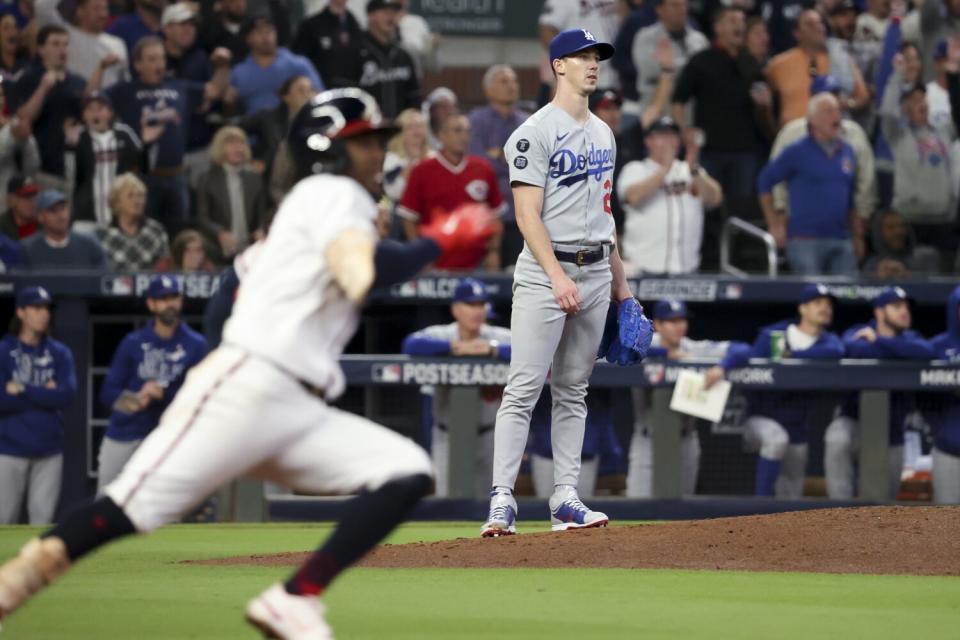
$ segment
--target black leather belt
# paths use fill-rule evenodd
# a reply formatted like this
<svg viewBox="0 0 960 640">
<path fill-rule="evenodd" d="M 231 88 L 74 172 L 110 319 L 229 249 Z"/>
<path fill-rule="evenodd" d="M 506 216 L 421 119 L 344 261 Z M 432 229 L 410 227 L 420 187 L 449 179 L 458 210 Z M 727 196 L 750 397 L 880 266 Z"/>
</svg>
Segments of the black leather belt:
<svg viewBox="0 0 960 640">
<path fill-rule="evenodd" d="M 477 434 L 480 435 L 484 434 L 490 431 L 494 428 L 494 425 L 478 425 Z M 440 431 L 444 432 L 448 432 L 448 426 L 443 423 L 437 423 L 437 427 Z"/>
<path fill-rule="evenodd" d="M 554 254 L 559 261 L 564 262 L 572 263 L 580 266 L 589 265 L 603 260 L 606 256 L 605 248 L 601 246 L 597 249 L 593 250 L 582 250 L 575 252 L 567 252 L 558 250 L 554 250 Z"/>
</svg>

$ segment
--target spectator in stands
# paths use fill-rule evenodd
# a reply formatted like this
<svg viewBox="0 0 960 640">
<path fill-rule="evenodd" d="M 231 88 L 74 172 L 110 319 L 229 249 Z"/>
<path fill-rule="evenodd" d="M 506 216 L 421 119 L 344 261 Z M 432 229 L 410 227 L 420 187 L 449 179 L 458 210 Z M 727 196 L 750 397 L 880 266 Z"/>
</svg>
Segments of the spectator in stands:
<svg viewBox="0 0 960 640">
<path fill-rule="evenodd" d="M 489 297 L 484 284 L 472 278 L 464 278 L 455 287 L 451 309 L 454 323 L 429 326 L 406 337 L 402 347 L 403 354 L 414 356 L 471 356 L 492 358 L 509 363 L 511 354 L 510 333 L 508 329 L 486 323 L 489 305 Z M 479 416 L 474 474 L 475 496 L 484 496 L 490 489 L 495 418 L 502 398 L 502 387 L 484 391 Z M 450 387 L 438 386 L 434 390 L 432 405 L 432 439 L 431 453 L 435 470 L 435 494 L 439 497 L 449 496 L 449 453 Z"/>
<path fill-rule="evenodd" d="M 152 317 L 150 322 L 126 335 L 117 348 L 100 391 L 100 403 L 111 411 L 107 428 L 98 456 L 98 493 L 117 476 L 145 438 L 157 425 L 162 414 L 177 393 L 190 369 L 202 360 L 207 352 L 207 340 L 181 320 L 183 297 L 181 286 L 175 277 L 168 275 L 155 275 L 151 279 L 146 296 L 146 305 Z"/>
<path fill-rule="evenodd" d="M 914 233 L 910 225 L 901 214 L 893 210 L 886 210 L 876 214 L 871 221 L 871 235 L 872 255 L 863 263 L 862 274 L 880 277 L 888 277 L 892 265 L 880 263 L 892 260 L 903 264 L 903 276 L 936 274 L 940 268 L 940 256 L 935 248 L 918 244 Z"/>
<path fill-rule="evenodd" d="M 932 360 L 935 356 L 933 346 L 917 332 L 911 330 L 911 314 L 906 292 L 901 287 L 888 287 L 872 300 L 874 318 L 869 323 L 852 326 L 842 336 L 847 358 L 878 360 Z M 859 453 L 860 436 L 859 421 L 859 393 L 851 393 L 841 403 L 838 414 L 825 431 L 824 440 L 824 469 L 829 497 L 836 499 L 850 499 L 854 497 L 855 478 L 854 473 L 855 461 Z M 893 392 L 890 403 L 888 477 L 887 499 L 895 499 L 899 488 L 903 462 L 904 427 L 909 415 L 916 410 L 915 394 Z"/>
<path fill-rule="evenodd" d="M 933 443 L 932 449 L 934 500 L 937 504 L 960 504 L 960 393 L 945 393 L 937 396 L 924 413 L 932 429 Z M 936 359 L 947 361 L 955 365 L 960 362 L 960 286 L 949 295 L 946 305 L 946 331 L 934 337 L 932 341 Z"/>
<path fill-rule="evenodd" d="M 0 80 L 5 83 L 12 83 L 16 81 L 21 70 L 28 64 L 29 60 L 27 53 L 20 45 L 20 36 L 15 17 L 11 14 L 2 14 L 0 18 Z"/>
<path fill-rule="evenodd" d="M 398 0 L 399 9 L 398 32 L 401 45 L 407 52 L 413 61 L 419 78 L 423 78 L 425 72 L 439 70 L 438 52 L 441 39 L 440 35 L 432 31 L 428 23 L 422 16 L 409 12 L 409 0 Z"/>
<path fill-rule="evenodd" d="M 662 274 L 695 272 L 699 267 L 705 210 L 719 206 L 723 199 L 722 187 L 699 165 L 699 149 L 694 139 L 687 140 L 685 160 L 676 159 L 681 142 L 679 128 L 672 119 L 665 117 L 652 124 L 644 135 L 649 157 L 642 161 L 634 161 L 625 166 L 616 185 L 617 193 L 625 212 L 622 248 L 624 262 L 631 268 L 641 272 Z"/>
<path fill-rule="evenodd" d="M 106 31 L 110 34 L 118 37 L 125 43 L 128 56 L 133 53 L 139 41 L 144 38 L 150 36 L 159 37 L 161 34 L 162 14 L 168 3 L 167 0 L 134 0 L 134 8 L 131 12 L 121 16 L 114 21 Z"/>
<path fill-rule="evenodd" d="M 544 49 L 549 49 L 549 43 L 559 32 L 573 28 L 587 29 L 599 42 L 614 42 L 620 23 L 616 2 L 611 0 L 584 3 L 579 0 L 547 0 L 543 5 L 539 19 L 539 37 Z M 609 65 L 601 65 L 597 85 L 598 90 L 615 89 L 618 83 L 613 67 Z"/>
<path fill-rule="evenodd" d="M 6 102 L 2 78 L 0 81 L 0 185 L 6 185 L 10 178 L 17 174 L 26 175 L 34 175 L 40 167 L 40 158 L 36 140 L 33 138 L 29 124 L 15 115 L 9 119 L 6 114 Z M 0 196 L 0 204 L 6 203 Z"/>
<path fill-rule="evenodd" d="M 106 256 L 100 244 L 95 238 L 71 230 L 71 210 L 63 193 L 53 189 L 46 189 L 37 196 L 36 206 L 42 233 L 37 233 L 21 242 L 30 268 L 41 270 L 67 270 L 80 269 L 103 270 L 107 268 Z"/>
<path fill-rule="evenodd" d="M 852 53 L 865 80 L 872 86 L 877 72 L 877 66 L 882 52 L 883 44 L 891 17 L 891 0 L 866 0 L 866 10 L 857 17 L 853 36 Z"/>
<path fill-rule="evenodd" d="M 928 120 L 930 125 L 937 128 L 948 127 L 952 126 L 952 115 L 947 86 L 948 51 L 950 49 L 948 41 L 940 41 L 934 51 L 933 56 L 934 78 L 925 84 L 928 107 Z"/>
<path fill-rule="evenodd" d="M 254 140 L 253 155 L 256 163 L 263 167 L 264 176 L 270 176 L 277 150 L 285 137 L 291 120 L 304 104 L 318 92 L 309 77 L 301 75 L 289 78 L 281 85 L 278 91 L 280 102 L 275 108 L 262 110 L 242 120 L 237 124 Z"/>
<path fill-rule="evenodd" d="M 150 271 L 155 263 L 169 253 L 168 238 L 167 233 L 159 222 L 144 215 L 147 196 L 145 184 L 133 174 L 128 173 L 116 177 L 108 194 L 108 202 L 111 212 L 112 221 L 110 225 L 97 231 L 97 236 L 103 246 L 111 269 L 120 272 Z"/>
<path fill-rule="evenodd" d="M 428 156 L 429 151 L 426 121 L 421 112 L 415 109 L 407 109 L 400 113 L 395 122 L 400 127 L 400 131 L 388 144 L 384 167 L 384 192 L 392 202 L 397 203 L 402 197 L 412 168 L 420 161 Z"/>
<path fill-rule="evenodd" d="M 154 270 L 158 272 L 174 272 L 189 273 L 200 272 L 211 273 L 216 271 L 217 267 L 207 256 L 206 244 L 201 233 L 192 229 L 185 229 L 176 236 L 171 244 L 170 255 L 159 260 L 154 266 Z"/>
<path fill-rule="evenodd" d="M 789 146 L 763 168 L 758 179 L 759 198 L 769 232 L 774 236 L 778 247 L 786 247 L 788 261 L 794 273 L 805 275 L 856 275 L 858 259 L 863 257 L 865 249 L 862 224 L 857 220 L 853 205 L 853 195 L 857 166 L 852 147 L 840 137 L 841 113 L 836 97 L 828 93 L 820 93 L 812 98 L 808 107 L 809 134 Z M 788 183 L 789 215 L 774 209 L 771 191 L 774 185 L 783 181 Z"/>
<path fill-rule="evenodd" d="M 35 7 L 38 26 L 53 25 L 64 27 L 69 35 L 69 56 L 67 62 L 67 69 L 88 81 L 98 69 L 102 75 L 101 86 L 106 87 L 120 81 L 129 79 L 127 48 L 123 40 L 105 31 L 109 17 L 108 4 L 107 0 L 77 0 L 72 17 L 61 15 L 60 8 L 61 4 L 56 0 L 35 0 Z"/>
<path fill-rule="evenodd" d="M 854 36 L 858 11 L 857 7 L 853 0 L 833 0 L 833 4 L 828 9 L 825 16 L 829 32 L 829 40 L 834 40 L 848 52 L 852 52 L 852 44 Z"/>
<path fill-rule="evenodd" d="M 344 60 L 352 60 L 358 58 L 362 30 L 356 18 L 348 8 L 346 0 L 329 0 L 326 6 L 320 11 L 301 23 L 293 46 L 293 51 L 309 59 L 327 86 L 331 88 L 350 86 L 353 80 L 343 72 L 350 67 L 344 64 Z"/>
<path fill-rule="evenodd" d="M 107 199 L 115 176 L 129 172 L 140 173 L 145 165 L 145 153 L 140 138 L 134 130 L 122 122 L 114 122 L 114 112 L 112 102 L 105 92 L 95 92 L 84 100 L 83 125 L 78 131 L 68 134 L 68 144 L 75 150 L 74 206 L 77 212 L 75 224 L 86 223 L 92 233 L 94 227 L 106 228 L 113 221 Z M 151 145 L 162 131 L 158 127 L 144 127 L 144 134 L 148 136 L 146 143 Z"/>
<path fill-rule="evenodd" d="M 923 82 L 934 79 L 933 64 L 933 56 L 938 43 L 960 35 L 960 0 L 932 0 L 928 2 L 923 2 L 918 9 L 920 16 L 920 37 L 917 41 L 921 44 L 924 74 Z"/>
<path fill-rule="evenodd" d="M 205 110 L 212 101 L 222 98 L 229 85 L 230 53 L 224 49 L 215 50 L 210 56 L 216 70 L 210 82 L 203 84 L 167 79 L 164 43 L 155 36 L 141 39 L 133 53 L 133 62 L 138 77 L 135 81 L 119 83 L 106 91 L 122 121 L 140 134 L 141 139 L 150 140 L 155 134 L 152 128 L 159 127 L 161 131 L 150 154 L 151 161 L 144 179 L 149 188 L 147 210 L 149 216 L 162 222 L 169 233 L 178 231 L 187 218 L 188 196 L 184 167 L 184 158 L 191 114 Z"/>
<path fill-rule="evenodd" d="M 249 48 L 241 31 L 247 16 L 247 0 L 222 0 L 213 6 L 214 10 L 209 20 L 204 19 L 204 36 L 203 41 L 204 47 L 208 52 L 212 52 L 222 47 L 230 51 L 232 60 L 237 61 L 244 60 L 249 53 Z"/>
<path fill-rule="evenodd" d="M 259 207 L 260 193 L 262 182 L 260 177 L 248 168 L 252 156 L 245 133 L 237 127 L 227 126 L 217 131 L 210 148 L 211 169 L 201 180 L 197 196 L 197 220 L 201 229 L 213 245 L 219 249 L 219 257 L 225 264 L 255 239 L 260 232 Z"/>
<path fill-rule="evenodd" d="M 515 71 L 508 65 L 497 64 L 488 68 L 484 75 L 483 85 L 488 104 L 476 108 L 470 112 L 471 137 L 469 151 L 473 155 L 485 157 L 492 165 L 497 176 L 498 186 L 505 199 L 503 239 L 501 245 L 501 266 L 513 265 L 523 247 L 523 239 L 516 222 L 512 192 L 509 179 L 509 167 L 504 157 L 503 146 L 515 129 L 527 119 L 530 114 L 518 108 L 519 84 Z"/>
<path fill-rule="evenodd" d="M 622 129 L 625 133 L 639 124 L 640 116 L 638 85 L 638 72 L 632 56 L 632 45 L 637 33 L 643 28 L 653 25 L 657 19 L 652 6 L 652 2 L 640 0 L 622 0 L 618 4 L 621 21 L 614 42 L 615 52 L 609 64 L 617 73 L 623 100 L 622 111 L 623 122 Z"/>
<path fill-rule="evenodd" d="M 617 153 L 614 165 L 613 183 L 617 184 L 623 167 L 633 161 L 641 159 L 647 154 L 643 146 L 641 132 L 636 126 L 624 131 L 622 121 L 622 101 L 618 93 L 611 90 L 606 90 L 602 92 L 596 92 L 590 96 L 591 111 L 610 128 L 615 137 Z M 613 197 L 609 201 L 617 231 L 622 234 L 624 227 L 624 212 L 619 198 Z M 519 250 L 523 246 L 521 236 Z M 514 255 L 514 260 L 518 251 Z"/>
<path fill-rule="evenodd" d="M 166 7 L 162 16 L 162 26 L 167 65 L 167 78 L 205 84 L 213 78 L 214 68 L 206 52 L 197 44 L 198 18 L 193 4 L 186 2 L 177 2 Z M 222 120 L 221 103 L 211 103 L 209 110 L 191 113 L 187 141 L 187 151 L 184 157 L 184 167 L 191 187 L 195 187 L 199 176 L 209 168 L 207 149 L 217 123 L 210 120 Z"/>
<path fill-rule="evenodd" d="M 428 127 L 428 141 L 431 150 L 435 151 L 440 148 L 439 133 L 440 128 L 447 118 L 455 113 L 460 112 L 458 96 L 450 89 L 442 86 L 434 89 L 429 93 L 421 106 L 421 111 L 426 119 Z"/>
<path fill-rule="evenodd" d="M 284 47 L 277 47 L 277 31 L 271 18 L 263 15 L 250 17 L 245 24 L 242 32 L 250 49 L 250 55 L 231 70 L 230 81 L 237 93 L 246 115 L 250 115 L 259 111 L 276 107 L 280 102 L 278 92 L 284 82 L 293 77 L 304 76 L 309 78 L 313 87 L 320 92 L 324 89 L 324 85 L 309 60 L 301 56 L 292 53 Z"/>
<path fill-rule="evenodd" d="M 358 58 L 352 61 L 344 61 L 343 66 L 350 69 L 349 83 L 370 93 L 377 101 L 385 117 L 393 118 L 404 109 L 420 106 L 420 88 L 413 60 L 397 41 L 398 16 L 399 4 L 389 0 L 370 0 L 367 5 L 367 16 L 368 26 L 363 35 Z"/>
<path fill-rule="evenodd" d="M 746 22 L 744 42 L 746 53 L 763 69 L 767 64 L 770 57 L 770 34 L 766 23 L 761 16 L 750 16 Z"/>
<path fill-rule="evenodd" d="M 19 268 L 26 264 L 26 258 L 21 245 L 4 234 L 0 234 L 0 273 L 6 273 Z"/>
<path fill-rule="evenodd" d="M 40 188 L 30 176 L 14 175 L 7 181 L 7 209 L 0 217 L 0 232 L 13 241 L 18 242 L 33 235 L 38 229 L 36 198 Z"/>
<path fill-rule="evenodd" d="M 738 8 L 726 7 L 716 10 L 713 21 L 714 46 L 696 53 L 690 58 L 676 82 L 672 97 L 672 115 L 685 132 L 690 125 L 686 117 L 687 107 L 693 101 L 693 126 L 703 131 L 706 141 L 702 154 L 703 168 L 721 185 L 727 206 L 731 214 L 746 218 L 756 218 L 755 181 L 765 146 L 764 136 L 772 137 L 775 130 L 771 92 L 763 81 L 762 68 L 743 49 L 745 26 L 743 12 Z M 719 244 L 724 214 L 722 210 L 704 222 L 703 267 L 709 270 L 719 269 Z"/>
<path fill-rule="evenodd" d="M 868 105 L 870 97 L 859 71 L 851 58 L 836 47 L 828 48 L 824 23 L 819 13 L 812 9 L 803 11 L 797 19 L 794 30 L 797 46 L 773 58 L 766 69 L 768 81 L 780 105 L 778 121 L 781 126 L 792 120 L 803 116 L 810 98 L 810 79 L 818 75 L 832 75 L 840 82 L 842 93 L 842 107 L 848 111 L 859 111 Z"/>
<path fill-rule="evenodd" d="M 652 316 L 656 331 L 648 356 L 680 360 L 691 358 L 720 358 L 726 354 L 729 345 L 727 341 L 693 340 L 687 337 L 689 316 L 686 304 L 682 300 L 664 299 L 655 303 Z M 630 498 L 653 498 L 653 452 L 651 434 L 658 425 L 652 423 L 648 410 L 652 402 L 651 389 L 637 386 L 630 389 L 633 406 L 634 428 L 629 451 L 629 464 L 626 483 L 626 496 Z M 683 494 L 690 495 L 696 492 L 701 449 L 696 420 L 689 416 L 683 416 L 680 451 L 681 487 Z"/>
<path fill-rule="evenodd" d="M 41 173 L 37 176 L 42 185 L 65 187 L 65 151 L 64 122 L 80 120 L 81 102 L 86 84 L 85 80 L 66 68 L 68 56 L 69 36 L 62 27 L 48 25 L 40 29 L 37 36 L 38 58 L 25 69 L 12 94 L 7 96 L 11 111 L 31 126 L 39 147 L 41 162 Z"/>
<path fill-rule="evenodd" d="M 910 222 L 919 242 L 933 246 L 952 255 L 956 248 L 956 201 L 952 182 L 950 148 L 955 138 L 952 123 L 948 121 L 939 126 L 930 126 L 925 85 L 918 84 L 901 91 L 903 56 L 894 59 L 894 72 L 887 85 L 880 114 L 883 132 L 892 152 L 894 161 L 893 207 Z"/>
<path fill-rule="evenodd" d="M 76 399 L 77 383 L 73 355 L 67 346 L 49 336 L 51 296 L 43 287 L 29 286 L 20 290 L 16 297 L 16 314 L 11 322 L 10 331 L 0 342 L 0 378 L 6 382 L 0 397 L 0 431 L 5 435 L 0 441 L 0 524 L 17 524 L 25 501 L 29 524 L 46 524 L 53 521 L 61 486 L 64 444 L 64 419 L 62 411 Z"/>
<path fill-rule="evenodd" d="M 448 214 L 462 205 L 472 203 L 484 203 L 493 210 L 500 210 L 504 204 L 493 168 L 484 158 L 467 154 L 470 135 L 470 122 L 464 114 L 453 114 L 443 123 L 439 132 L 441 147 L 436 155 L 417 164 L 411 172 L 397 212 L 404 218 L 404 226 L 408 240 L 417 238 L 421 228 L 430 224 L 436 217 Z M 471 270 L 481 267 L 490 270 L 499 270 L 500 234 L 498 233 L 484 246 L 476 246 L 472 250 L 443 255 L 433 265 L 439 269 Z"/>
<path fill-rule="evenodd" d="M 656 11 L 658 18 L 657 23 L 640 31 L 634 40 L 632 51 L 634 63 L 639 73 L 637 90 L 640 96 L 640 109 L 642 114 L 647 109 L 656 94 L 662 75 L 667 75 L 670 79 L 675 78 L 680 74 L 690 57 L 700 51 L 709 47 L 709 42 L 703 34 L 688 25 L 687 0 L 658 0 Z M 670 62 L 662 53 L 658 55 L 658 50 L 669 47 L 671 52 Z M 653 115 L 654 119 L 664 114 L 657 113 Z"/>
<path fill-rule="evenodd" d="M 748 393 L 749 415 L 745 423 L 744 441 L 748 450 L 759 452 L 756 471 L 755 495 L 797 498 L 802 496 L 807 456 L 807 444 L 814 414 L 809 396 L 792 392 L 765 391 Z M 732 343 L 720 364 L 711 368 L 705 375 L 705 384 L 708 389 L 731 369 L 745 366 L 751 358 L 771 358 L 774 336 L 782 346 L 784 358 L 820 360 L 838 360 L 844 356 L 844 346 L 837 334 L 827 331 L 833 317 L 833 299 L 825 285 L 810 283 L 803 288 L 798 303 L 798 320 L 785 320 L 762 328 L 752 347 L 742 343 Z"/>
<path fill-rule="evenodd" d="M 857 122 L 844 116 L 841 120 L 841 138 L 853 148 L 857 168 L 854 195 L 854 207 L 860 228 L 865 230 L 868 222 L 876 209 L 875 161 L 873 149 L 866 132 Z M 809 133 L 809 123 L 807 118 L 803 117 L 788 122 L 781 128 L 774 141 L 770 156 L 771 160 L 780 155 L 787 146 L 803 138 Z M 837 96 L 840 91 L 839 85 L 832 76 L 816 76 L 811 82 L 811 97 L 824 92 Z M 775 210 L 784 212 L 789 216 L 789 208 L 786 184 L 780 183 L 773 189 L 773 202 Z"/>
</svg>

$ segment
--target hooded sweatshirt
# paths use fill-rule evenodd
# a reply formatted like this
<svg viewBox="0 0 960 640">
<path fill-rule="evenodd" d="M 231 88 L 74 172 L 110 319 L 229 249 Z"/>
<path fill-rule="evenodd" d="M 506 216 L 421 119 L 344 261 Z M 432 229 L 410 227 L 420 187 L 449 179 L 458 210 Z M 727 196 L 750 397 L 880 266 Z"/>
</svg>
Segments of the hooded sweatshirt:
<svg viewBox="0 0 960 640">
<path fill-rule="evenodd" d="M 747 365 L 750 358 L 771 358 L 771 332 L 776 331 L 783 331 L 786 337 L 787 347 L 791 358 L 815 360 L 838 360 L 844 356 L 844 348 L 840 339 L 835 333 L 824 331 L 808 349 L 799 349 L 790 344 L 788 327 L 796 322 L 792 320 L 785 320 L 762 328 L 753 346 L 733 342 L 719 365 L 726 370 Z M 803 393 L 765 390 L 746 393 L 749 406 L 748 414 L 767 417 L 777 422 L 787 430 L 792 444 L 801 444 L 807 442 L 807 428 L 813 412 L 816 408 L 816 403 L 810 401 L 810 396 Z"/>
<path fill-rule="evenodd" d="M 925 416 L 932 427 L 934 446 L 941 451 L 955 456 L 960 456 L 960 389 L 938 395 L 936 402 L 931 402 L 932 409 Z M 931 341 L 937 358 L 956 364 L 960 364 L 960 295 L 960 285 L 949 296 L 946 307 L 947 313 L 947 331 L 934 337 Z"/>
<path fill-rule="evenodd" d="M 28 458 L 38 458 L 63 453 L 63 419 L 61 411 L 75 399 L 77 386 L 73 355 L 67 346 L 47 336 L 36 346 L 25 344 L 13 335 L 7 335 L 0 342 L 0 379 L 5 384 L 10 381 L 17 381 L 25 390 L 13 396 L 0 386 L 0 454 Z M 56 386 L 51 389 L 44 386 L 52 380 Z"/>
<path fill-rule="evenodd" d="M 895 259 L 901 262 L 915 275 L 934 274 L 939 271 L 939 254 L 933 247 L 917 246 L 915 233 L 912 227 L 908 227 L 908 233 L 904 247 L 897 249 L 887 243 L 882 234 L 882 215 L 876 215 L 871 218 L 870 224 L 871 241 L 874 252 L 863 264 L 862 273 L 866 275 L 873 274 L 879 262 L 884 259 Z"/>
</svg>

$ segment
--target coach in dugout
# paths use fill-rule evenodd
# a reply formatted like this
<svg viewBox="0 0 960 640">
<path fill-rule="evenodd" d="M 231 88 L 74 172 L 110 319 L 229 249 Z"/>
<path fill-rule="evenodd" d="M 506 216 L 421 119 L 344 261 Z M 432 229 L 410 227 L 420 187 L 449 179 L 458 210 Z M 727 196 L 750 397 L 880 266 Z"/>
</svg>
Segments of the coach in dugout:
<svg viewBox="0 0 960 640">
<path fill-rule="evenodd" d="M 30 525 L 52 523 L 60 492 L 64 444 L 64 422 L 61 411 L 76 399 L 77 384 L 73 355 L 67 346 L 49 336 L 51 296 L 43 287 L 31 286 L 20 290 L 16 297 L 16 314 L 11 322 L 9 334 L 0 341 L 0 384 L 5 385 L 0 392 L 0 524 L 17 524 L 24 500 Z"/>
<path fill-rule="evenodd" d="M 456 321 L 448 324 L 431 326 L 409 335 L 403 342 L 403 353 L 414 356 L 470 356 L 491 357 L 509 363 L 511 354 L 510 329 L 486 324 L 489 299 L 484 283 L 472 278 L 465 278 L 459 282 L 454 292 L 451 313 Z M 481 389 L 482 397 L 478 429 L 478 442 L 474 473 L 475 496 L 485 495 L 491 484 L 494 424 L 502 396 L 503 387 L 485 387 Z M 432 408 L 432 440 L 431 453 L 435 470 L 435 494 L 442 497 L 449 494 L 449 424 L 450 398 L 449 387 L 441 387 L 434 389 Z"/>
<path fill-rule="evenodd" d="M 906 292 L 901 287 L 888 287 L 873 299 L 873 319 L 869 323 L 854 325 L 842 335 L 847 358 L 887 360 L 917 360 L 928 361 L 934 359 L 934 350 L 930 342 L 911 329 L 911 313 Z M 839 408 L 839 414 L 828 427 L 824 436 L 824 470 L 829 498 L 848 499 L 855 497 L 854 463 L 859 451 L 860 438 L 858 392 L 848 395 Z M 915 410 L 915 394 L 902 392 L 891 392 L 889 432 L 888 485 L 887 497 L 894 500 L 899 489 L 903 460 L 904 428 L 909 415 Z"/>
<path fill-rule="evenodd" d="M 802 496 L 806 468 L 809 431 L 816 403 L 812 402 L 810 396 L 793 392 L 760 391 L 748 394 L 749 416 L 745 423 L 744 440 L 747 450 L 758 452 L 755 489 L 756 495 L 798 498 Z M 754 344 L 732 343 L 720 364 L 707 371 L 705 384 L 708 388 L 724 377 L 726 371 L 746 365 L 750 358 L 791 358 L 817 360 L 838 360 L 844 356 L 844 346 L 837 334 L 827 331 L 833 319 L 833 297 L 824 285 L 811 283 L 803 288 L 798 303 L 798 319 L 782 321 L 762 328 Z"/>
<path fill-rule="evenodd" d="M 206 356 L 207 343 L 204 337 L 187 326 L 180 318 L 183 301 L 181 288 L 177 279 L 169 275 L 157 275 L 152 278 L 147 293 L 147 306 L 154 318 L 144 327 L 129 333 L 120 343 L 100 392 L 100 401 L 112 411 L 99 454 L 98 492 L 116 477 L 145 438 L 158 424 L 161 415 L 176 394 L 190 369 Z"/>
</svg>

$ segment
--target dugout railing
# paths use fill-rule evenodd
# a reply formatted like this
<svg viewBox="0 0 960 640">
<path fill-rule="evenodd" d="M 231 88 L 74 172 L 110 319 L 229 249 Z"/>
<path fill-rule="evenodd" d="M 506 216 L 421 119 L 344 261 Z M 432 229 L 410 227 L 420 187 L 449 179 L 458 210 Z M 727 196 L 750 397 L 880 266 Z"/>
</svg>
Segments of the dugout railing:
<svg viewBox="0 0 960 640">
<path fill-rule="evenodd" d="M 98 382 L 121 335 L 147 318 L 143 297 L 151 274 L 111 274 L 78 271 L 67 274 L 46 272 L 0 274 L 0 310 L 8 319 L 13 313 L 13 297 L 17 288 L 35 283 L 47 287 L 55 299 L 53 334 L 71 348 L 76 360 L 79 389 L 78 402 L 65 411 L 67 454 L 65 458 L 63 504 L 70 505 L 94 492 L 96 447 L 106 414 L 95 406 Z M 451 274 L 429 274 L 385 291 L 374 292 L 364 313 L 361 328 L 349 349 L 353 354 L 343 360 L 352 386 L 343 405 L 414 437 L 420 432 L 419 401 L 414 383 L 403 385 L 372 380 L 372 365 L 400 365 L 402 358 L 361 355 L 397 352 L 405 334 L 434 322 L 449 322 L 448 304 L 459 277 Z M 752 340 L 758 326 L 793 314 L 804 279 L 694 275 L 685 277 L 631 279 L 632 289 L 645 304 L 667 296 L 687 300 L 692 313 L 691 336 L 701 338 Z M 776 386 L 798 390 L 816 383 L 835 389 L 871 389 L 862 397 L 879 397 L 903 384 L 905 389 L 923 389 L 918 376 L 924 367 L 841 364 L 835 371 L 810 374 L 809 365 L 773 365 Z M 944 329 L 944 303 L 957 282 L 946 278 L 899 282 L 914 299 L 915 327 L 928 336 Z M 870 311 L 867 301 L 891 283 L 832 280 L 827 284 L 838 300 L 837 327 L 866 320 Z M 181 276 L 187 300 L 186 315 L 196 325 L 206 300 L 219 287 L 217 274 L 190 274 Z M 478 274 L 488 285 L 499 324 L 509 324 L 510 276 L 505 274 Z M 594 385 L 609 386 L 643 383 L 657 362 L 631 369 L 597 368 Z M 658 495 L 676 495 L 676 481 L 668 471 L 659 470 L 655 485 Z M 670 459 L 672 443 L 658 440 L 654 441 L 661 460 Z M 866 415 L 882 404 L 867 400 Z M 505 371 L 504 365 L 490 362 L 490 366 Z M 664 393 L 654 393 L 663 403 Z M 677 368 L 669 365 L 664 375 Z"/>
</svg>

